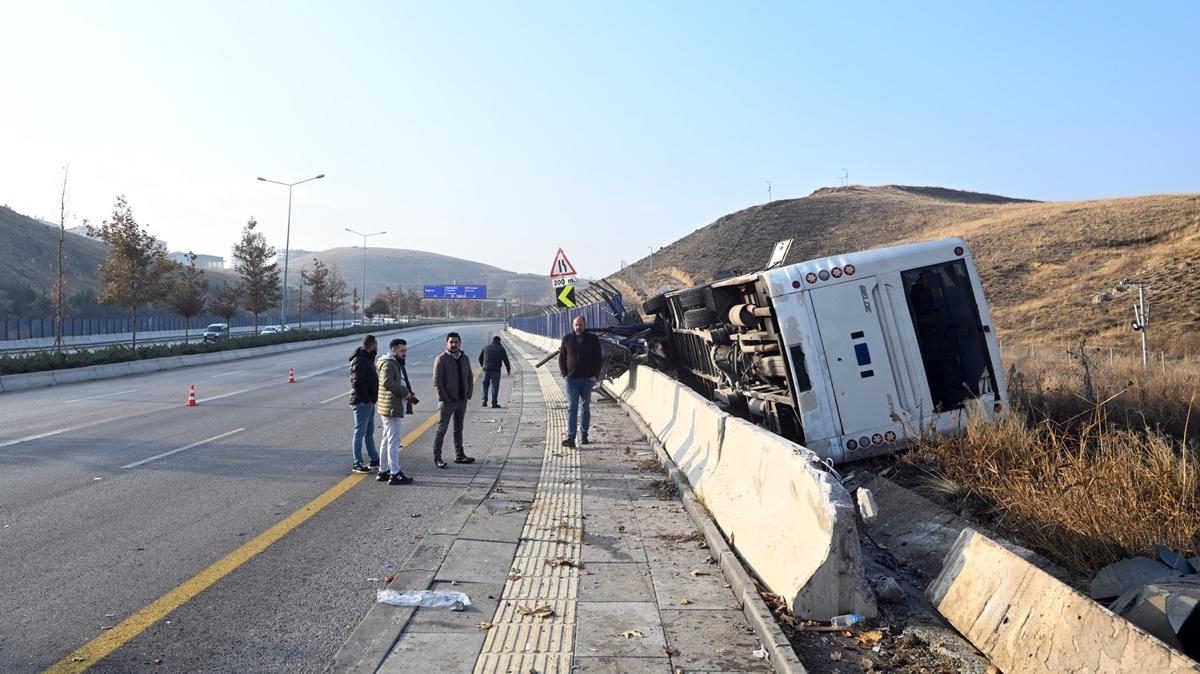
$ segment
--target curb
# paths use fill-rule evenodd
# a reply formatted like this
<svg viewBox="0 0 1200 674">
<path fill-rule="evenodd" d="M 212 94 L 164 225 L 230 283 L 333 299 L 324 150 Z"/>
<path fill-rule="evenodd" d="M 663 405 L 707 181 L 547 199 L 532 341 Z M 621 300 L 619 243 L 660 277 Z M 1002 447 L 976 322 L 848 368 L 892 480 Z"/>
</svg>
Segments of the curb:
<svg viewBox="0 0 1200 674">
<path fill-rule="evenodd" d="M 736 596 L 743 606 L 743 611 L 768 655 L 767 660 L 775 671 L 785 674 L 808 674 L 805 668 L 760 595 L 749 573 L 742 565 L 740 560 L 729 546 L 719 527 L 704 508 L 683 474 L 678 470 L 658 439 L 641 418 L 623 401 L 616 397 L 621 407 L 649 441 L 662 465 L 679 491 L 684 508 L 697 526 L 701 530 L 710 549 L 715 552 L 720 567 Z"/>
</svg>

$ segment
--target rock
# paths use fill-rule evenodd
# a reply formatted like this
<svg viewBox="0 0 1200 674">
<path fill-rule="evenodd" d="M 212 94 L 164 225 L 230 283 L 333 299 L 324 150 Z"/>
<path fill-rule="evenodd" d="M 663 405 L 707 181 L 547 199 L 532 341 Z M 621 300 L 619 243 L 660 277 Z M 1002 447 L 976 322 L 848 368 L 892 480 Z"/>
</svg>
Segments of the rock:
<svg viewBox="0 0 1200 674">
<path fill-rule="evenodd" d="M 1182 574 L 1155 560 L 1143 556 L 1139 556 L 1111 564 L 1105 567 L 1094 577 L 1089 586 L 1089 596 L 1094 599 L 1106 599 L 1118 597 L 1130 589 L 1161 580 L 1178 577 Z"/>
<path fill-rule="evenodd" d="M 1113 603 L 1111 610 L 1174 648 L 1182 651 L 1194 659 L 1200 656 L 1200 611 L 1195 610 L 1200 602 L 1200 577 L 1191 576 L 1131 588 Z"/>
<path fill-rule="evenodd" d="M 1102 292 L 1097 294 L 1093 297 L 1092 304 L 1100 304 L 1110 300 L 1112 297 L 1110 293 L 1106 292 Z"/>
<path fill-rule="evenodd" d="M 875 518 L 878 514 L 878 508 L 872 492 L 868 489 L 860 487 L 856 490 L 857 502 L 861 518 L 864 522 L 868 522 Z"/>
<path fill-rule="evenodd" d="M 884 578 L 875 585 L 875 592 L 878 599 L 888 602 L 897 603 L 901 601 L 905 598 L 906 594 L 894 577 L 888 577 Z"/>
</svg>

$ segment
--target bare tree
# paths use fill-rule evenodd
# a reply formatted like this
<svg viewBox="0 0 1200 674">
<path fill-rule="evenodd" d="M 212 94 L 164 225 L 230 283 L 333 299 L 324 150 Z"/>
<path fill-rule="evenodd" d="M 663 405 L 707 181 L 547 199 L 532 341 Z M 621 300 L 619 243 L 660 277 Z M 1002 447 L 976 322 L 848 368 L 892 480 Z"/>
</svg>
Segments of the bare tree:
<svg viewBox="0 0 1200 674">
<path fill-rule="evenodd" d="M 103 221 L 100 227 L 88 226 L 88 233 L 101 239 L 108 245 L 108 256 L 98 269 L 98 278 L 105 285 L 98 299 L 104 303 L 115 304 L 131 311 L 132 347 L 136 349 L 137 313 L 139 308 L 163 299 L 167 277 L 176 264 L 169 259 L 165 247 L 136 221 L 125 197 L 121 195 L 117 199 L 111 220 Z"/>
<path fill-rule="evenodd" d="M 208 283 L 203 270 L 196 267 L 196 253 L 189 251 L 186 256 L 189 264 L 178 266 L 175 273 L 172 277 L 167 302 L 174 312 L 183 317 L 185 321 L 185 344 L 190 342 L 189 330 L 192 320 L 201 314 L 205 306 Z"/>
<path fill-rule="evenodd" d="M 276 249 L 267 243 L 265 236 L 260 232 L 254 232 L 257 223 L 252 216 L 243 229 L 241 239 L 233 250 L 235 268 L 241 278 L 241 291 L 244 307 L 254 315 L 255 330 L 257 334 L 260 314 L 279 306 L 280 302 L 280 269 L 276 260 Z"/>
<path fill-rule="evenodd" d="M 63 346 L 63 307 L 65 295 L 65 273 L 64 269 L 65 259 L 64 255 L 65 239 L 65 220 L 67 207 L 68 189 L 69 165 L 63 167 L 63 175 L 61 184 L 59 208 L 60 214 L 60 238 L 58 244 L 58 254 L 57 279 L 52 291 L 52 298 L 54 314 L 55 338 L 53 348 L 54 352 L 60 352 Z"/>
</svg>

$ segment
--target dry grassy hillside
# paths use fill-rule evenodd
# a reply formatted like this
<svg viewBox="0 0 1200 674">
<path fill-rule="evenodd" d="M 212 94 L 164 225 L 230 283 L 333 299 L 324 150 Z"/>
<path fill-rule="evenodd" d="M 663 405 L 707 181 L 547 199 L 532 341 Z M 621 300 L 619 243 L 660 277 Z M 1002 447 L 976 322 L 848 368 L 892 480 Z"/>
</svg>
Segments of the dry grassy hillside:
<svg viewBox="0 0 1200 674">
<path fill-rule="evenodd" d="M 19 285 L 28 286 L 40 291 L 50 287 L 56 279 L 59 230 L 0 205 L 0 287 Z M 98 289 L 96 269 L 106 256 L 107 249 L 102 243 L 68 232 L 65 241 L 65 268 L 68 287 L 74 289 Z"/>
<path fill-rule="evenodd" d="M 965 237 L 972 248 L 1001 336 L 1009 341 L 1058 344 L 1088 336 L 1096 344 L 1133 346 L 1138 340 L 1129 327 L 1132 293 L 1115 290 L 1119 281 L 1129 278 L 1145 281 L 1152 312 L 1151 337 L 1156 346 L 1175 353 L 1200 350 L 1200 194 L 1137 197 L 1077 202 L 1036 202 L 939 188 L 854 186 L 819 190 L 806 198 L 772 202 L 729 214 L 655 253 L 653 270 L 646 257 L 612 277 L 623 290 L 634 291 L 643 299 L 653 289 L 706 282 L 725 269 L 754 270 L 766 261 L 776 240 L 795 238 L 788 262 L 892 244 L 956 235 Z"/>
</svg>

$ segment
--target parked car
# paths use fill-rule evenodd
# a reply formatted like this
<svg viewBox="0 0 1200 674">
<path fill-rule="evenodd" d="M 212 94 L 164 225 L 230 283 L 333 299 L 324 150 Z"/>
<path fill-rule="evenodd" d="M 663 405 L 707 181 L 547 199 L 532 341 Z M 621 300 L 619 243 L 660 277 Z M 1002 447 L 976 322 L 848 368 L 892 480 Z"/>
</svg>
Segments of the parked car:
<svg viewBox="0 0 1200 674">
<path fill-rule="evenodd" d="M 214 342 L 228 338 L 230 334 L 228 323 L 214 323 L 207 326 L 203 334 L 203 342 Z"/>
</svg>

